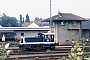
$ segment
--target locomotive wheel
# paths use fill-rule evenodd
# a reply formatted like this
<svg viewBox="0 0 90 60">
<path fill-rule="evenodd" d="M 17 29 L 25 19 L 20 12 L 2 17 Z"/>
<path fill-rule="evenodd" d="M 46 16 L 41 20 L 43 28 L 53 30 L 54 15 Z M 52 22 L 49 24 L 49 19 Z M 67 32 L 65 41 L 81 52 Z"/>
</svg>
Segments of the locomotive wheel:
<svg viewBox="0 0 90 60">
<path fill-rule="evenodd" d="M 51 49 L 55 49 L 55 46 L 50 46 Z"/>
<path fill-rule="evenodd" d="M 45 50 L 50 49 L 50 47 L 44 47 Z"/>
<path fill-rule="evenodd" d="M 20 47 L 19 46 L 20 50 L 24 50 L 26 49 L 22 46 L 23 47 Z"/>
<path fill-rule="evenodd" d="M 22 47 L 19 47 L 20 50 L 22 50 Z"/>
<path fill-rule="evenodd" d="M 19 44 L 19 49 L 22 50 L 22 46 L 20 45 Z"/>
<path fill-rule="evenodd" d="M 26 50 L 23 46 L 22 49 L 22 50 Z"/>
</svg>

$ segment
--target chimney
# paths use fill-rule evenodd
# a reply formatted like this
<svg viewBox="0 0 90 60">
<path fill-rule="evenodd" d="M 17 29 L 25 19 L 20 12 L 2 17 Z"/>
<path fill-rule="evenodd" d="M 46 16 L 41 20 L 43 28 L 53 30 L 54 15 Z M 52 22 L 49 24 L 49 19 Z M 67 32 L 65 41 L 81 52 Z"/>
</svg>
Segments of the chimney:
<svg viewBox="0 0 90 60">
<path fill-rule="evenodd" d="M 59 10 L 58 12 L 58 17 L 62 17 L 62 12 L 61 14 Z"/>
</svg>

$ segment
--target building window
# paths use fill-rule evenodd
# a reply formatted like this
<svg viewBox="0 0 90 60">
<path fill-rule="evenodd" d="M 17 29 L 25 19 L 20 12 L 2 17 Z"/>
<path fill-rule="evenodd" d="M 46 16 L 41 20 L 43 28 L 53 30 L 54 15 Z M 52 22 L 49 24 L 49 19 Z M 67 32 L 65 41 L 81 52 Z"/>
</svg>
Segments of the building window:
<svg viewBox="0 0 90 60">
<path fill-rule="evenodd" d="M 65 24 L 62 20 L 61 25 L 65 25 Z"/>
<path fill-rule="evenodd" d="M 86 39 L 87 37 L 87 33 L 88 32 L 84 31 L 82 33 L 82 37 L 83 35 Z"/>
<path fill-rule="evenodd" d="M 21 33 L 21 36 L 24 36 L 24 33 Z"/>
<path fill-rule="evenodd" d="M 89 33 L 89 38 L 90 36 L 90 31 Z"/>
<path fill-rule="evenodd" d="M 76 25 L 77 24 L 76 21 L 73 21 L 73 25 Z"/>
</svg>

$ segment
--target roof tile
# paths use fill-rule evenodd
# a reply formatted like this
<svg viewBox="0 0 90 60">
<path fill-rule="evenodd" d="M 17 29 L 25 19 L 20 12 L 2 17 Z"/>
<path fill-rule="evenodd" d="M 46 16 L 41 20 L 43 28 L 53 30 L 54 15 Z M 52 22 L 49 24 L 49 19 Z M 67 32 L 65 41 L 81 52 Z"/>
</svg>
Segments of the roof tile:
<svg viewBox="0 0 90 60">
<path fill-rule="evenodd" d="M 82 21 L 87 20 L 84 18 L 71 13 L 58 13 L 57 15 L 53 16 L 52 15 L 52 19 L 53 21 L 62 20 L 76 20 L 79 21 L 77 20 Z M 50 21 L 50 18 L 46 18 L 48 19 L 42 20 L 45 21 Z"/>
</svg>

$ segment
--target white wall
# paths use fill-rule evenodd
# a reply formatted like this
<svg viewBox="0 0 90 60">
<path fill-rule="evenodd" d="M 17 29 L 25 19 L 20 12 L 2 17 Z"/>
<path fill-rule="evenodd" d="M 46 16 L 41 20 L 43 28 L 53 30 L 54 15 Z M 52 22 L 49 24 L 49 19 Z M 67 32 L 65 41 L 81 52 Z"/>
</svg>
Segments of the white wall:
<svg viewBox="0 0 90 60">
<path fill-rule="evenodd" d="M 40 33 L 49 32 L 47 31 L 29 31 L 25 30 L 27 31 L 15 31 L 16 35 L 15 38 L 21 38 L 21 33 L 24 33 L 24 37 L 36 36 L 39 32 Z"/>
</svg>

